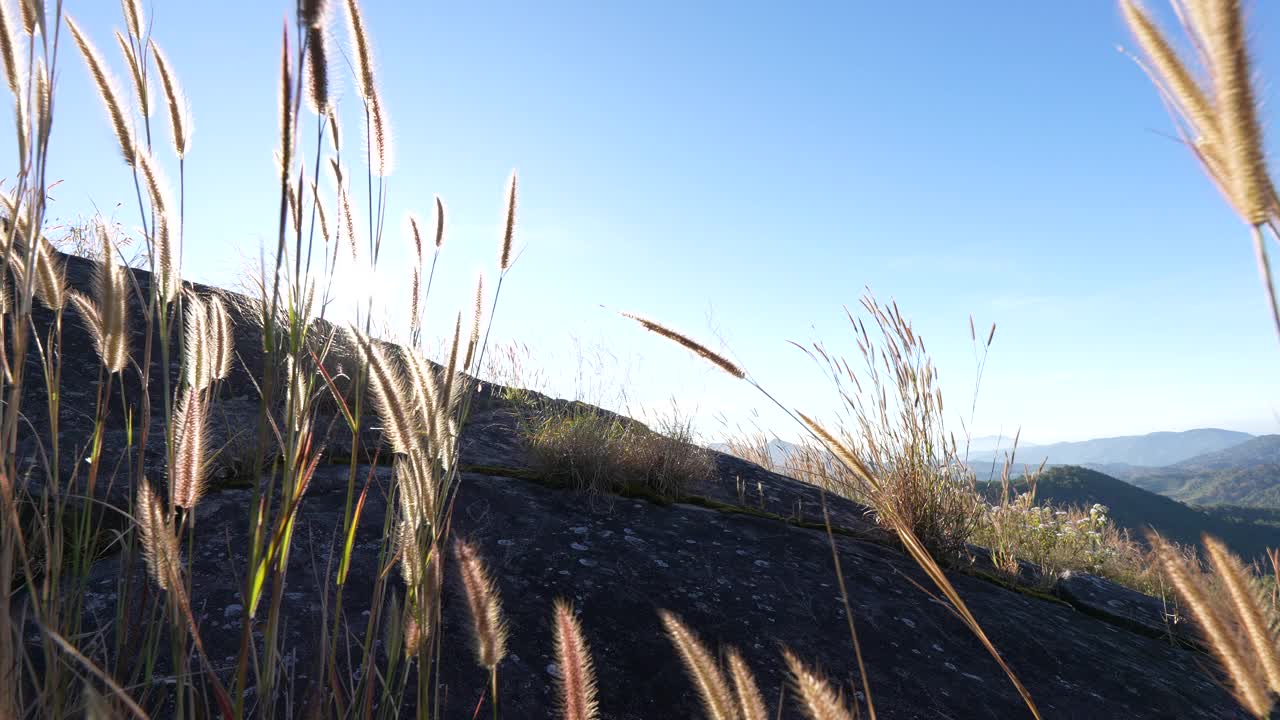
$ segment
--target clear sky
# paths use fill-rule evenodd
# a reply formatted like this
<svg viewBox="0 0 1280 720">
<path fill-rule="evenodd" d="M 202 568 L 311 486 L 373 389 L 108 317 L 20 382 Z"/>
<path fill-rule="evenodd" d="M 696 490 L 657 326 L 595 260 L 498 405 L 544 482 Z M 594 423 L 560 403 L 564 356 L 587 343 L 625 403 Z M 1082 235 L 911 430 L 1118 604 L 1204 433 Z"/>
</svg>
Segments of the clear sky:
<svg viewBox="0 0 1280 720">
<path fill-rule="evenodd" d="M 620 2 L 463 2 L 364 0 L 383 93 L 396 134 L 388 209 L 393 230 L 409 208 L 429 218 L 432 192 L 444 196 L 452 217 L 431 306 L 438 310 L 466 306 L 476 271 L 495 268 L 505 176 L 520 171 L 519 262 L 506 280 L 493 337 L 526 342 L 553 390 L 609 401 L 623 385 L 634 405 L 657 405 L 673 395 L 715 436 L 720 413 L 739 423 L 764 406 L 753 392 L 612 313 L 632 309 L 722 347 L 788 404 L 821 414 L 834 407 L 826 383 L 804 356 L 784 341 L 822 338 L 836 351 L 856 353 L 840 306 L 855 305 L 864 286 L 899 303 L 935 354 L 950 407 L 969 409 L 974 368 L 967 319 L 1000 325 L 977 405 L 976 435 L 1023 428 L 1024 437 L 1040 442 L 1211 426 L 1275 433 L 1280 347 L 1269 325 L 1245 228 L 1222 203 L 1187 152 L 1167 137 L 1171 124 L 1143 74 L 1115 48 L 1129 39 L 1110 1 L 960 3 L 680 1 Z M 153 32 L 187 89 L 196 128 L 187 164 L 185 278 L 227 285 L 261 243 L 274 243 L 278 207 L 273 167 L 279 35 L 293 0 L 144 1 Z M 60 60 L 52 168 L 54 216 L 69 217 L 99 209 L 136 224 L 133 186 L 79 56 L 68 42 Z M 124 26 L 116 2 L 68 0 L 64 4 L 123 73 L 110 31 Z M 376 286 L 394 317 L 407 295 L 409 244 L 393 231 Z M 1255 1 L 1251 27 L 1264 74 L 1280 77 L 1280 8 Z M 350 72 L 340 57 L 348 148 L 362 145 Z M 579 380 L 577 347 L 590 359 L 607 354 L 601 376 Z M 348 47 L 342 9 L 334 8 L 334 39 Z M 155 142 L 168 141 L 167 124 L 157 114 Z M 1273 107 L 1277 86 L 1263 79 L 1260 90 Z M 440 313 L 431 330 L 441 334 L 452 313 Z M 4 133 L 3 158 L 13 157 L 11 133 Z"/>
</svg>

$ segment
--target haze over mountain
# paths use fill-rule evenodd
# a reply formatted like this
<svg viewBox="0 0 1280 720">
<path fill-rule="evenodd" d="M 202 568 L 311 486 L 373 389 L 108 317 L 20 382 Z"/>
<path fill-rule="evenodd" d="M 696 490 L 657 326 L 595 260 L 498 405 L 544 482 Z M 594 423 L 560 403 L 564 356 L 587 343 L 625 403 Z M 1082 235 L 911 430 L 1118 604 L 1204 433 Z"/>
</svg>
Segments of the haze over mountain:
<svg viewBox="0 0 1280 720">
<path fill-rule="evenodd" d="M 1225 449 L 1196 456 L 1167 467 L 1155 468 L 1131 468 L 1123 479 L 1136 486 L 1188 503 L 1199 505 L 1234 505 L 1247 507 L 1280 509 L 1280 435 L 1263 435 Z"/>
<path fill-rule="evenodd" d="M 1020 444 L 1018 456 L 1019 463 L 1038 465 L 1042 459 L 1050 465 L 1130 466 L 1161 467 L 1171 465 L 1204 454 L 1225 450 L 1250 440 L 1254 436 L 1243 432 L 1211 428 L 1176 432 L 1156 432 L 1144 435 L 1113 437 L 1027 447 Z M 988 453 L 971 453 L 970 461 L 975 463 L 990 462 L 997 454 Z"/>
</svg>

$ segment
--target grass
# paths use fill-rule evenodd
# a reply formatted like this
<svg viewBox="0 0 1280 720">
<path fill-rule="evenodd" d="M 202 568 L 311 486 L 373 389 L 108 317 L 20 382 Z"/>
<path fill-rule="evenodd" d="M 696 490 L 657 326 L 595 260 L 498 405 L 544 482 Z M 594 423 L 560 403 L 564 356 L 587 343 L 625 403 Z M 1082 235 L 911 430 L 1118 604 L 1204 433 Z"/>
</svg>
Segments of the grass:
<svg viewBox="0 0 1280 720">
<path fill-rule="evenodd" d="M 641 493 L 671 499 L 685 495 L 689 489 L 707 481 L 716 471 L 712 453 L 697 445 L 691 421 L 673 415 L 656 432 L 635 421 L 585 406 L 570 406 L 565 409 L 547 411 L 527 422 L 525 433 L 537 469 L 546 476 L 562 480 L 579 490 L 596 496 L 620 493 Z"/>
<path fill-rule="evenodd" d="M 0 61 L 14 106 L 15 165 L 0 214 L 3 283 L 0 394 L 0 717 L 291 717 L 302 708 L 341 717 L 391 717 L 410 705 L 423 717 L 441 717 L 440 665 L 456 641 L 441 634 L 445 563 L 456 562 L 466 591 L 477 663 L 487 675 L 490 713 L 498 718 L 507 632 L 496 587 L 479 550 L 448 531 L 461 475 L 458 450 L 504 281 L 516 254 L 518 180 L 508 176 L 492 295 L 478 281 L 474 306 L 456 314 L 452 339 L 433 363 L 424 354 L 421 328 L 445 232 L 445 205 L 434 197 L 434 255 L 426 267 L 422 224 L 410 223 L 415 259 L 409 326 L 386 334 L 409 338 L 398 352 L 376 338 L 373 298 L 358 298 L 355 320 L 342 329 L 326 322 L 334 279 L 352 262 L 376 269 L 388 233 L 385 206 L 394 159 L 389 108 L 379 89 L 373 41 L 357 0 L 303 0 L 281 34 L 279 65 L 263 70 L 278 89 L 278 221 L 274 247 L 265 250 L 249 312 L 256 316 L 263 361 L 256 422 L 235 448 L 210 446 L 205 430 L 240 354 L 217 296 L 196 291 L 180 281 L 187 165 L 193 146 L 180 69 L 167 62 L 138 0 L 122 1 L 125 30 L 114 37 L 132 93 L 124 92 L 92 35 L 54 3 L 0 0 Z M 807 349 L 844 403 L 844 415 L 825 423 L 779 404 L 812 440 L 795 471 L 824 488 L 869 503 L 1038 716 L 1036 704 L 947 578 L 939 561 L 984 538 L 1005 562 L 1028 557 L 1053 568 L 1081 566 L 1121 575 L 1139 561 L 1108 527 L 1102 512 L 1047 511 L 1025 496 L 984 503 L 945 426 L 937 374 L 920 338 L 896 306 L 866 298 L 861 308 L 872 324 L 849 318 L 862 361 L 850 364 L 818 343 Z M 1215 183 L 1249 226 L 1278 330 L 1280 313 L 1263 242 L 1280 210 L 1265 164 L 1239 4 L 1221 0 L 1187 3 L 1183 19 L 1213 83 L 1201 87 L 1142 9 L 1127 0 L 1121 4 L 1190 145 Z M 133 182 L 140 237 L 134 241 L 100 218 L 75 230 L 68 247 L 94 254 L 100 266 L 92 297 L 73 292 L 47 236 L 50 145 L 63 50 L 87 72 L 104 107 L 123 162 L 118 180 Z M 623 492 L 676 497 L 714 472 L 710 455 L 694 447 L 691 425 L 675 416 L 657 432 L 610 414 L 576 410 L 543 414 L 528 424 L 529 444 L 543 469 L 591 493 Z M 1255 575 L 1214 540 L 1206 540 L 1207 567 L 1154 536 L 1157 564 L 1199 622 L 1244 707 L 1262 717 L 1280 690 L 1273 612 Z M 323 586 L 309 588 L 325 607 L 314 668 L 320 689 L 312 699 L 296 697 L 280 660 L 296 649 L 285 647 L 290 563 L 299 516 L 320 458 L 318 420 L 333 409 L 352 438 L 342 516 Z M 212 466 L 220 461 L 250 480 L 244 535 L 223 540 L 243 548 L 247 561 L 234 568 L 241 605 L 238 651 L 229 664 L 209 656 L 193 602 L 195 519 Z M 710 717 L 743 720 L 769 717 L 751 670 L 735 650 L 726 648 L 728 675 L 695 633 L 673 613 L 659 615 Z M 93 408 L 93 437 L 81 447 L 62 446 L 62 379 L 67 308 L 92 334 L 99 367 Z M 586 719 L 599 716 L 588 642 L 570 604 L 552 607 L 563 716 Z M 812 720 L 877 715 L 865 672 L 860 672 L 865 707 L 850 707 L 836 686 L 789 649 L 781 649 L 798 704 Z M 394 455 L 385 517 L 364 517 L 369 486 L 362 482 L 359 444 L 372 414 Z M 94 632 L 83 623 L 94 560 L 113 550 L 121 557 L 111 632 Z M 356 92 L 342 108 L 328 88 L 336 63 L 329 32 L 338 13 L 345 16 Z M 742 366 L 656 321 L 628 316 L 646 329 L 684 347 L 778 403 Z M 357 526 L 381 523 L 376 578 L 366 585 L 349 582 Z M 49 419 L 32 467 L 20 462 L 18 442 L 37 415 Z M 104 431 L 127 427 L 126 462 L 104 463 Z M 126 244 L 142 250 L 153 282 L 144 288 L 120 257 Z M 126 507 L 109 506 L 96 490 L 110 484 L 130 489 Z M 362 147 L 344 147 L 339 122 L 362 129 Z M 343 611 L 358 598 L 371 612 L 353 620 Z M 125 328 L 135 314 L 144 321 L 141 343 Z M 849 607 L 833 537 L 833 570 Z M 846 612 L 852 642 L 862 665 L 853 613 Z M 339 375 L 333 359 L 340 355 L 358 360 Z M 130 581 L 136 567 L 147 570 L 146 588 Z M 163 472 L 147 457 L 163 446 Z M 163 437 L 152 437 L 152 418 L 161 420 Z M 125 398 L 126 377 L 142 394 Z"/>
</svg>

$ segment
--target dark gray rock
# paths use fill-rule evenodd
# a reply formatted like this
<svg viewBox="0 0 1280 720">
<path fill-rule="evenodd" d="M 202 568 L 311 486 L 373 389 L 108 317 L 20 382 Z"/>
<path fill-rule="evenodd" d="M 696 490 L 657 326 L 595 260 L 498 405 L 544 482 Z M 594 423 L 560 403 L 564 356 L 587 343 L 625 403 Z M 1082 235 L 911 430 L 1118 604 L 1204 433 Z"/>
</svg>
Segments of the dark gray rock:
<svg viewBox="0 0 1280 720">
<path fill-rule="evenodd" d="M 510 652 L 499 668 L 503 715 L 510 718 L 554 717 L 555 702 L 550 612 L 556 596 L 575 601 L 597 666 L 602 717 L 624 719 L 702 717 L 698 699 L 659 623 L 657 609 L 675 611 L 711 646 L 735 645 L 751 665 L 771 705 L 785 681 L 780 648 L 789 647 L 850 692 L 860 687 L 830 551 L 834 541 L 845 575 L 877 708 L 882 718 L 1025 718 L 1023 702 L 993 660 L 947 606 L 932 597 L 929 580 L 860 506 L 729 456 L 717 456 L 717 473 L 674 504 L 616 496 L 603 503 L 539 479 L 520 434 L 521 409 L 504 404 L 501 392 L 486 386 L 477 394 L 462 445 L 464 470 L 452 514 L 451 533 L 477 541 L 498 583 L 511 628 Z M 1205 654 L 1163 638 L 1151 602 L 1096 578 L 1070 577 L 1057 583 L 1059 600 L 1031 589 L 1041 578 L 1030 568 L 1025 588 L 1002 586 L 957 569 L 951 580 L 1048 718 L 1243 718 Z M 322 464 L 300 506 L 283 597 L 283 657 L 290 678 L 286 696 L 302 702 L 318 684 L 320 624 L 333 607 L 333 557 L 348 496 L 348 466 Z M 196 509 L 192 565 L 192 607 L 213 663 L 224 676 L 232 674 L 244 613 L 245 538 L 253 490 L 218 484 Z M 108 638 L 118 629 L 128 638 L 121 662 L 137 652 L 145 597 L 157 592 L 137 560 L 114 555 L 94 567 L 85 609 L 85 636 Z M 342 622 L 352 643 L 363 638 L 371 591 L 380 572 L 389 467 L 359 464 L 356 488 L 369 487 L 344 601 Z M 488 679 L 470 658 L 470 636 L 456 576 L 446 573 L 443 683 L 446 717 L 471 717 Z M 256 422 L 256 395 L 248 377 L 263 370 L 255 333 L 243 317 L 242 366 L 220 395 L 221 439 L 228 444 Z M 67 448 L 93 423 L 78 414 L 96 393 L 96 356 L 67 328 L 67 355 L 62 430 Z M 358 451 L 342 454 L 343 420 L 318 424 L 333 459 L 385 457 L 372 417 Z M 121 499 L 132 497 L 130 458 L 123 457 L 114 476 Z M 29 388 L 35 434 L 40 431 L 41 390 Z M 73 285 L 87 279 L 87 262 L 69 259 Z M 146 459 L 153 479 L 163 476 L 163 451 Z M 833 540 L 822 529 L 824 503 L 832 519 Z M 140 391 L 126 382 L 125 396 L 135 407 Z M 124 432 L 121 417 L 112 417 L 109 431 Z M 344 659 L 339 673 L 361 671 Z M 120 434 L 107 436 L 117 457 Z M 789 701 L 783 716 L 800 717 Z M 120 613 L 130 627 L 113 624 Z"/>
</svg>

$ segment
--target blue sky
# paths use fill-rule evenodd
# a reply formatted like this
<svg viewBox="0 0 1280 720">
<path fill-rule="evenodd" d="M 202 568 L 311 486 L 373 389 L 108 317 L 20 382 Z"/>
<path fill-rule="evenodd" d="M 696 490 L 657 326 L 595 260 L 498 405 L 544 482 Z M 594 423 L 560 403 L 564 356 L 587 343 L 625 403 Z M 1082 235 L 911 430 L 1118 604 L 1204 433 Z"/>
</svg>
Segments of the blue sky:
<svg viewBox="0 0 1280 720">
<path fill-rule="evenodd" d="M 366 2 L 382 88 L 396 136 L 388 215 L 394 231 L 410 208 L 429 218 L 432 192 L 444 196 L 452 219 L 431 305 L 437 310 L 465 307 L 478 269 L 494 278 L 504 178 L 513 167 L 521 172 L 520 261 L 506 280 L 493 337 L 527 343 L 551 390 L 614 403 L 622 386 L 634 408 L 677 399 L 712 437 L 722 431 L 717 416 L 744 423 L 760 408 L 763 423 L 791 433 L 752 391 L 616 316 L 612 310 L 635 310 L 724 348 L 787 404 L 822 415 L 835 407 L 822 376 L 787 340 L 823 339 L 834 351 L 856 353 L 840 306 L 855 306 L 864 286 L 898 303 L 929 343 L 951 408 L 969 408 L 974 367 L 967 320 L 999 325 L 972 426 L 978 436 L 1020 428 L 1038 442 L 1209 426 L 1275 433 L 1280 347 L 1271 331 L 1246 233 L 1184 150 L 1167 137 L 1171 124 L 1143 74 L 1115 48 L 1128 40 L 1114 3 L 932 3 L 810 2 Z M 261 243 L 274 243 L 277 211 L 273 166 L 279 33 L 291 0 L 163 1 L 144 3 L 154 33 L 187 88 L 196 128 L 188 160 L 185 278 L 226 285 Z M 60 62 L 51 178 L 60 180 L 51 214 L 65 218 L 99 209 L 136 224 L 132 185 L 78 54 L 67 44 Z M 391 233 L 377 287 L 394 322 L 407 295 L 409 247 L 401 233 Z M 67 0 L 64 4 L 115 62 L 111 29 L 124 27 L 115 2 Z M 1263 74 L 1272 76 L 1280 9 L 1254 2 L 1252 24 Z M 351 77 L 339 58 L 348 149 L 362 144 Z M 348 45 L 341 8 L 334 8 L 334 40 Z M 601 367 L 580 381 L 578 349 Z M 157 144 L 169 138 L 164 118 L 155 116 Z M 453 316 L 440 312 L 430 328 L 441 334 Z M 313 117 L 304 114 L 303 138 L 314 137 Z M 1274 100 L 1275 86 L 1263 80 L 1263 99 Z"/>
</svg>

